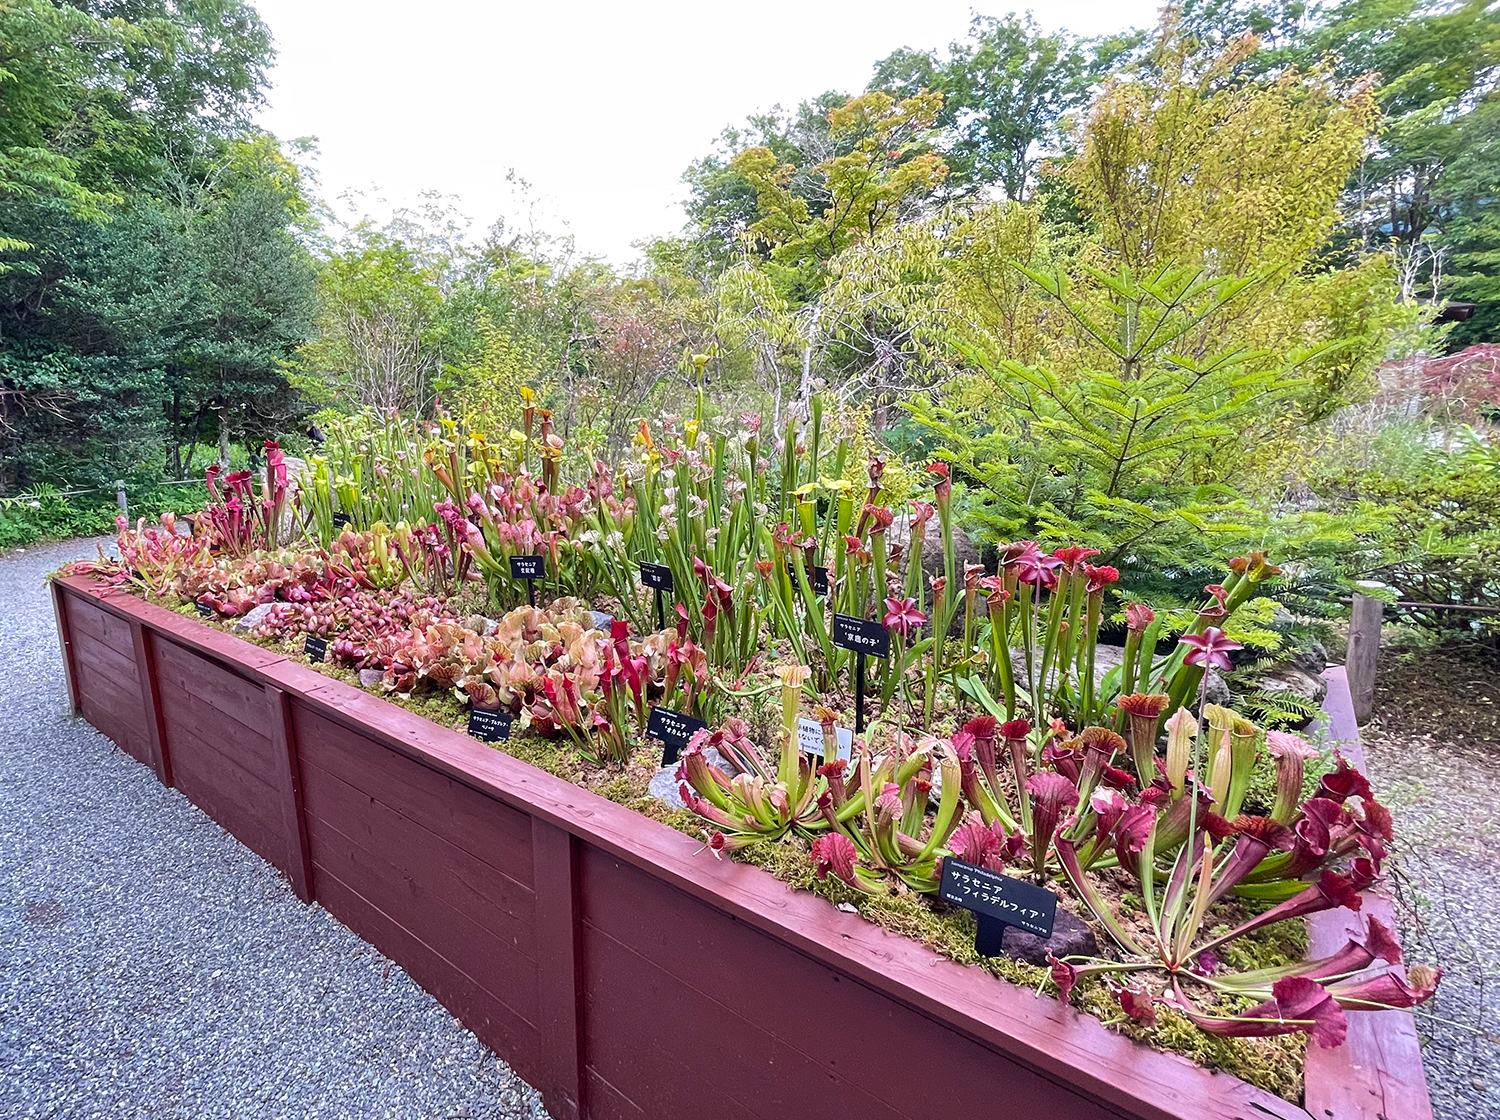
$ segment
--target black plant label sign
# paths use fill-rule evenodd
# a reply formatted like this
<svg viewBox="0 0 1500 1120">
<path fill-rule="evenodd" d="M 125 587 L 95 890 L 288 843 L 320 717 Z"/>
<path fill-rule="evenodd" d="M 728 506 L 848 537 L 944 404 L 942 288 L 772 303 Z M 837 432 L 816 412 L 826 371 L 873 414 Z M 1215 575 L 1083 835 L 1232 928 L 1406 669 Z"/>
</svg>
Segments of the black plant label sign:
<svg viewBox="0 0 1500 1120">
<path fill-rule="evenodd" d="M 200 602 L 195 602 L 195 608 L 200 616 L 207 618 L 213 617 L 214 611 L 212 607 L 207 604 Z"/>
<path fill-rule="evenodd" d="M 1057 898 L 1052 891 L 948 856 L 944 861 L 938 896 L 943 900 L 971 910 L 980 922 L 982 936 L 987 921 L 1014 926 L 1043 939 L 1050 938 L 1054 926 Z M 981 944 L 985 938 L 976 936 L 976 947 L 984 954 Z M 995 951 L 984 955 L 998 955 L 998 943 Z"/>
<path fill-rule="evenodd" d="M 646 562 L 640 562 L 640 579 L 643 586 L 670 593 L 673 589 L 673 579 L 671 569 L 664 565 Z"/>
<path fill-rule="evenodd" d="M 545 558 L 541 556 L 514 556 L 509 559 L 512 578 L 522 580 L 542 580 L 546 579 Z"/>
<path fill-rule="evenodd" d="M 467 730 L 469 735 L 482 741 L 495 742 L 509 740 L 514 716 L 507 710 L 490 711 L 470 708 Z"/>
<path fill-rule="evenodd" d="M 815 595 L 824 596 L 828 595 L 830 591 L 830 584 L 828 568 L 817 565 L 811 565 L 807 568 L 810 585 Z M 788 562 L 788 573 L 795 586 L 797 580 L 796 570 L 794 562 Z"/>
<path fill-rule="evenodd" d="M 335 512 L 332 516 L 332 523 L 334 528 L 342 528 L 350 526 L 352 522 L 350 515 L 342 512 Z"/>
<path fill-rule="evenodd" d="M 310 662 L 319 663 L 324 661 L 327 654 L 328 642 L 326 638 L 309 634 L 305 636 L 304 653 Z"/>
<path fill-rule="evenodd" d="M 697 731 L 705 729 L 706 723 L 699 719 L 659 707 L 653 707 L 648 721 L 647 734 L 663 741 L 664 747 L 662 762 L 664 766 L 673 764 L 678 758 L 681 750 Z"/>
<path fill-rule="evenodd" d="M 835 613 L 833 617 L 833 627 L 832 640 L 835 645 L 854 652 L 882 658 L 889 656 L 889 635 L 887 629 L 878 621 Z"/>
</svg>

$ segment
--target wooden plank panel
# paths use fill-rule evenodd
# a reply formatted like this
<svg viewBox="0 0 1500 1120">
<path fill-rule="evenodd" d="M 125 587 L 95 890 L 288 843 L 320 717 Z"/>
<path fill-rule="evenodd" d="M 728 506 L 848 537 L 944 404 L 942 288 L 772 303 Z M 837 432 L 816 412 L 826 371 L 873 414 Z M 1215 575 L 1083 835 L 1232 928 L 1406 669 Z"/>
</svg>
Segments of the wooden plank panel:
<svg viewBox="0 0 1500 1120">
<path fill-rule="evenodd" d="M 115 656 L 95 640 L 79 634 L 74 643 L 81 695 L 86 697 L 92 694 L 98 705 L 112 713 L 117 720 L 124 720 L 129 725 L 139 725 L 142 721 L 139 712 L 139 683 L 132 664 L 125 673 L 110 660 Z"/>
<path fill-rule="evenodd" d="M 1067 1116 L 1071 1120 L 1103 1120 L 1120 1114 L 1020 1065 L 658 882 L 624 864 L 585 846 L 582 857 L 587 1048 L 589 1064 L 653 1118 L 740 1115 L 769 1119 L 791 1113 L 893 1120 L 934 1114 L 933 1086 L 940 1086 L 943 1114 L 989 1115 L 1000 1098 L 1018 1114 Z M 866 1091 L 867 1071 L 890 1062 L 894 1055 L 923 1076 L 902 1080 L 881 1079 L 878 1092 Z M 670 1071 L 680 1067 L 683 1039 L 708 1036 L 715 1044 L 694 1049 L 695 1077 L 686 1080 Z M 698 1093 L 710 1083 L 721 1094 L 706 1107 Z M 815 1013 L 816 1008 L 838 1008 L 835 1018 Z"/>
<path fill-rule="evenodd" d="M 173 721 L 180 730 L 188 732 L 199 742 L 210 746 L 227 760 L 267 786 L 275 787 L 278 783 L 279 768 L 269 736 L 270 706 L 263 694 L 262 703 L 265 711 L 258 725 L 252 727 L 224 715 L 191 693 L 183 691 L 173 677 L 163 674 L 160 678 L 163 716 Z"/>
<path fill-rule="evenodd" d="M 292 712 L 302 763 L 319 768 L 399 812 L 528 889 L 533 885 L 530 817 L 451 778 L 369 740 L 297 703 Z"/>
<path fill-rule="evenodd" d="M 250 740 L 256 737 L 236 724 L 231 732 L 227 727 L 218 736 L 203 727 L 205 721 L 183 705 L 180 699 L 169 699 L 163 695 L 163 714 L 169 748 L 175 762 L 180 756 L 194 763 L 199 774 L 213 775 L 217 785 L 234 792 L 237 797 L 265 811 L 266 821 L 280 818 L 278 790 L 268 778 L 245 764 L 246 757 L 266 747 L 252 747 Z"/>
<path fill-rule="evenodd" d="M 130 658 L 133 649 L 128 623 L 87 596 L 69 595 L 66 604 L 70 625 L 75 629 L 108 646 L 125 658 Z"/>
<path fill-rule="evenodd" d="M 356 880 L 351 873 L 335 868 L 337 874 L 414 932 L 424 928 L 407 910 L 438 906 L 482 931 L 487 951 L 507 960 L 520 957 L 519 974 L 531 988 L 535 974 L 534 900 L 531 891 L 389 807 L 310 764 L 303 767 L 303 796 L 313 862 L 331 862 L 331 850 L 344 854 L 345 844 L 334 844 L 334 833 L 359 849 L 349 859 L 376 868 L 391 896 L 372 893 L 375 883 Z M 531 1007 L 532 999 L 510 1001 L 513 1006 Z"/>
<path fill-rule="evenodd" d="M 320 904 L 360 937 L 399 963 L 420 986 L 433 995 L 486 1045 L 503 1057 L 522 1078 L 529 1081 L 536 1076 L 539 1060 L 535 1028 L 514 1015 L 478 982 L 328 870 L 315 865 Z"/>
<path fill-rule="evenodd" d="M 205 742 L 191 729 L 178 722 L 173 711 L 169 708 L 164 712 L 168 749 L 173 762 L 174 785 L 196 805 L 248 847 L 280 870 L 287 871 L 287 845 L 277 791 L 233 761 L 229 754 Z M 232 752 L 233 743 L 224 749 Z"/>
<path fill-rule="evenodd" d="M 158 670 L 164 686 L 168 683 L 203 702 L 214 711 L 265 736 L 268 709 L 261 685 L 227 670 L 212 660 L 192 652 L 169 640 L 160 641 L 157 652 Z"/>
<path fill-rule="evenodd" d="M 444 958 L 483 988 L 496 1006 L 534 1031 L 535 1013 L 535 967 L 530 958 L 513 951 L 491 932 L 442 902 L 426 885 L 364 849 L 314 817 L 308 823 L 315 878 L 321 886 L 324 874 L 332 875 L 380 909 L 430 949 Z"/>
<path fill-rule="evenodd" d="M 589 1104 L 588 1120 L 648 1120 L 647 1114 L 601 1077 L 596 1070 L 590 1068 L 585 1070 L 585 1090 Z"/>
<path fill-rule="evenodd" d="M 109 739 L 132 759 L 145 765 L 151 765 L 149 748 L 143 737 L 120 716 L 118 708 L 107 707 L 102 704 L 97 691 L 83 693 L 80 699 L 81 714 L 86 721 Z"/>
<path fill-rule="evenodd" d="M 138 676 L 133 656 L 123 655 L 96 637 L 81 631 L 75 638 L 75 652 L 81 668 L 91 669 L 128 689 L 138 688 Z"/>
<path fill-rule="evenodd" d="M 113 650 L 83 633 L 75 632 L 73 643 L 81 712 L 87 720 L 135 760 L 147 765 L 154 765 L 134 663 L 121 667 Z"/>
</svg>

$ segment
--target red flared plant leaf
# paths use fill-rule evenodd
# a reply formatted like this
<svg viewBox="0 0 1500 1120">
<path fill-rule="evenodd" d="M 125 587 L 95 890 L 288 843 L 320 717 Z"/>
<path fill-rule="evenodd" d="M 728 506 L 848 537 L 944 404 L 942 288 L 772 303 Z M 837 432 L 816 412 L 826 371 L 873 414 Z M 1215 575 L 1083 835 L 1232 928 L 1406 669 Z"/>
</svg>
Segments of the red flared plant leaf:
<svg viewBox="0 0 1500 1120">
<path fill-rule="evenodd" d="M 1085 751 L 1093 750 L 1102 753 L 1107 759 L 1126 749 L 1125 739 L 1113 730 L 1097 726 L 1089 726 L 1082 730 L 1077 739 L 1078 746 Z"/>
<path fill-rule="evenodd" d="M 1363 943 L 1364 947 L 1374 957 L 1391 964 L 1400 964 L 1403 956 L 1402 947 L 1394 932 L 1377 918 L 1370 916 L 1367 920 L 1366 932 Z"/>
<path fill-rule="evenodd" d="M 1347 1021 L 1341 1009 L 1323 986 L 1304 977 L 1291 976 L 1277 981 L 1272 987 L 1273 1001 L 1282 1019 L 1310 1021 L 1312 1025 L 1309 1031 L 1314 1041 L 1323 1048 L 1334 1048 L 1344 1043 L 1347 1032 Z"/>
<path fill-rule="evenodd" d="M 812 846 L 811 857 L 818 879 L 826 879 L 830 872 L 848 884 L 857 888 L 862 886 L 855 878 L 855 863 L 858 853 L 851 840 L 841 833 L 830 833 L 815 840 Z"/>
<path fill-rule="evenodd" d="M 1318 798 L 1325 798 L 1341 804 L 1349 797 L 1356 796 L 1363 800 L 1371 798 L 1371 790 L 1367 779 L 1362 773 L 1350 765 L 1347 760 L 1339 756 L 1335 770 L 1324 775 L 1314 796 Z"/>
<path fill-rule="evenodd" d="M 988 740 L 993 742 L 997 733 L 999 722 L 994 716 L 982 715 L 969 720 L 961 730 L 971 736 L 976 740 Z"/>
<path fill-rule="evenodd" d="M 1203 821 L 1203 826 L 1215 844 L 1219 843 L 1236 833 L 1231 822 L 1218 814 L 1210 812 Z"/>
<path fill-rule="evenodd" d="M 1195 1008 L 1177 991 L 1179 1008 L 1200 1028 L 1212 1034 L 1231 1037 L 1264 1037 L 1300 1032 L 1309 1033 L 1318 1045 L 1325 1048 L 1337 1047 L 1344 1042 L 1347 1034 L 1347 1021 L 1340 1006 L 1321 984 L 1302 976 L 1280 978 L 1272 987 L 1272 998 L 1236 1015 L 1222 1017 L 1205 1015 Z"/>
<path fill-rule="evenodd" d="M 1070 994 L 1077 982 L 1079 971 L 1075 966 L 1057 958 L 1049 951 L 1047 958 L 1053 982 L 1057 987 L 1061 999 L 1066 1003 L 1070 998 Z"/>
<path fill-rule="evenodd" d="M 970 812 L 964 821 L 950 836 L 946 846 L 956 858 L 964 862 L 999 872 L 1004 869 L 1004 861 L 1001 855 L 1001 849 L 1005 836 L 1003 826 L 997 821 L 991 826 L 986 826 L 978 812 Z"/>
<path fill-rule="evenodd" d="M 1072 781 L 1060 774 L 1044 771 L 1031 775 L 1026 784 L 1026 790 L 1031 799 L 1032 819 L 1032 846 L 1034 862 L 1039 869 L 1044 861 L 1052 838 L 1064 814 L 1071 812 L 1079 802 L 1079 791 Z"/>
<path fill-rule="evenodd" d="M 1355 1009 L 1389 1008 L 1410 1008 L 1422 1003 L 1434 996 L 1442 976 L 1442 968 L 1414 964 L 1403 973 L 1399 966 L 1394 966 L 1385 973 L 1369 979 L 1347 981 L 1329 986 L 1328 991 L 1340 1006 Z"/>
<path fill-rule="evenodd" d="M 1155 1023 L 1157 1017 L 1154 997 L 1148 992 L 1126 987 L 1121 989 L 1116 993 L 1122 1009 L 1131 1018 L 1148 1025 Z"/>
<path fill-rule="evenodd" d="M 1029 720 L 1021 718 L 1008 721 L 1001 725 L 1000 730 L 1001 737 L 1007 740 L 1015 740 L 1024 741 L 1031 732 L 1032 726 Z"/>
<path fill-rule="evenodd" d="M 1372 797 L 1363 799 L 1363 817 L 1360 827 L 1361 831 L 1388 842 L 1394 839 L 1393 819 L 1390 810 Z"/>
<path fill-rule="evenodd" d="M 1154 693 L 1144 694 L 1139 693 L 1122 696 L 1117 702 L 1118 707 L 1129 714 L 1152 718 L 1161 716 L 1170 702 L 1170 697 L 1163 693 Z"/>
<path fill-rule="evenodd" d="M 1156 818 L 1156 811 L 1150 805 L 1135 805 L 1126 809 L 1114 827 L 1114 845 L 1120 866 L 1136 874 L 1138 870 L 1136 856 L 1144 847 Z"/>
</svg>

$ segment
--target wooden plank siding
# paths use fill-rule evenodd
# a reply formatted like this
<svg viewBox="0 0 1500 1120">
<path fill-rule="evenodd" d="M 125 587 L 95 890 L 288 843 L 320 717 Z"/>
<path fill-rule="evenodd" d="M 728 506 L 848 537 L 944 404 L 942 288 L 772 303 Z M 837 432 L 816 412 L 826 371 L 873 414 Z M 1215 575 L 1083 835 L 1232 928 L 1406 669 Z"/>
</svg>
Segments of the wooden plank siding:
<svg viewBox="0 0 1500 1120">
<path fill-rule="evenodd" d="M 791 1113 L 887 1120 L 957 1115 L 1032 1115 L 1098 1120 L 1307 1120 L 1308 1112 L 1237 1080 L 1137 1045 L 1060 1003 L 963 967 L 746 865 L 715 860 L 688 837 L 299 663 L 126 596 L 94 598 L 83 579 L 55 583 L 82 712 L 108 734 L 150 745 L 147 694 L 159 710 L 171 775 L 183 792 L 259 854 L 289 874 L 300 897 L 314 900 L 402 967 L 540 1091 L 556 1120 L 771 1118 Z M 1375 1120 L 1347 1093 L 1323 1120 Z M 129 655 L 132 624 L 148 632 L 144 670 Z M 1409 1018 L 1379 1030 L 1411 1030 Z"/>
</svg>

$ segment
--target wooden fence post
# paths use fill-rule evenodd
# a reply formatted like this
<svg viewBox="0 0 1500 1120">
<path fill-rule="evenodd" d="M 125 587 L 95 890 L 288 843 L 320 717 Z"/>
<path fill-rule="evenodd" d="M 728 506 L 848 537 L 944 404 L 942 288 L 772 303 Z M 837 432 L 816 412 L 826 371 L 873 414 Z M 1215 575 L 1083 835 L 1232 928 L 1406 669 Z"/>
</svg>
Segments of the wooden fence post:
<svg viewBox="0 0 1500 1120">
<path fill-rule="evenodd" d="M 1375 683 L 1384 605 L 1381 600 L 1357 592 L 1353 595 L 1346 667 L 1356 721 L 1361 725 L 1367 721 L 1373 708 Z"/>
</svg>

